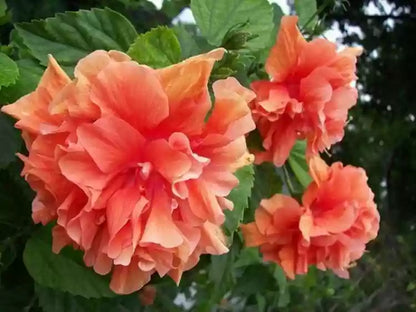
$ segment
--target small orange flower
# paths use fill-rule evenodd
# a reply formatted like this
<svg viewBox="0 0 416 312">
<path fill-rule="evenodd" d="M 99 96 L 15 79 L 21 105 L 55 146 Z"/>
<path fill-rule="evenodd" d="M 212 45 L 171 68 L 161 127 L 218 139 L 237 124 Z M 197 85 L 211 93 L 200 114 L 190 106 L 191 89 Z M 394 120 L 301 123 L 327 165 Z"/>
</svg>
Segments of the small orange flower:
<svg viewBox="0 0 416 312">
<path fill-rule="evenodd" d="M 356 57 L 362 52 L 360 48 L 349 48 L 337 53 L 335 44 L 320 38 L 308 42 L 303 38 L 296 25 L 298 18 L 294 16 L 284 16 L 282 20 L 276 43 L 272 49 L 266 63 L 266 71 L 272 77 L 271 81 L 254 81 L 251 86 L 258 98 L 252 103 L 252 112 L 262 139 L 265 151 L 256 151 L 256 162 L 271 161 L 277 166 L 281 166 L 287 159 L 296 139 L 307 139 L 307 152 L 309 156 L 324 150 L 342 139 L 348 111 L 357 101 L 357 91 L 350 83 L 356 79 L 355 72 Z"/>
<path fill-rule="evenodd" d="M 241 226 L 247 246 L 260 246 L 260 250 L 263 254 L 266 261 L 273 261 L 281 265 L 287 276 L 293 279 L 296 274 L 306 274 L 309 265 L 315 265 L 322 270 L 331 269 L 338 275 L 345 278 L 349 276 L 348 269 L 354 261 L 358 260 L 364 253 L 366 244 L 377 236 L 380 218 L 374 202 L 374 196 L 367 184 L 367 177 L 363 169 L 350 166 L 344 166 L 338 162 L 328 167 L 323 160 L 318 157 L 313 157 L 310 161 L 310 172 L 314 181 L 309 185 L 302 198 L 303 207 L 299 205 L 297 201 L 285 195 L 277 194 L 271 198 L 262 200 L 255 214 L 255 222 Z"/>
<path fill-rule="evenodd" d="M 57 223 L 53 230 L 53 248 L 56 253 L 65 245 L 74 244 L 84 251 L 84 262 L 100 274 L 112 273 L 111 287 L 115 292 L 124 294 L 136 291 L 148 282 L 155 271 L 161 276 L 168 274 L 178 283 L 183 272 L 195 266 L 201 254 L 222 254 L 228 250 L 220 227 L 224 221 L 223 209 L 232 209 L 232 203 L 225 198 L 238 181 L 233 172 L 247 161 L 245 135 L 255 128 L 248 104 L 255 96 L 253 92 L 244 88 L 233 78 L 218 81 L 213 84 L 215 103 L 207 123 L 205 119 L 212 107 L 207 85 L 214 62 L 222 58 L 224 50 L 218 49 L 205 54 L 193 57 L 181 63 L 157 70 L 133 62 L 125 53 L 96 51 L 80 61 L 75 69 L 75 80 L 70 80 L 52 57 L 37 89 L 13 104 L 3 107 L 2 111 L 19 119 L 15 126 L 22 130 L 29 156 L 20 155 L 25 164 L 22 174 L 37 193 L 33 203 L 33 220 L 44 224 L 56 219 Z"/>
</svg>

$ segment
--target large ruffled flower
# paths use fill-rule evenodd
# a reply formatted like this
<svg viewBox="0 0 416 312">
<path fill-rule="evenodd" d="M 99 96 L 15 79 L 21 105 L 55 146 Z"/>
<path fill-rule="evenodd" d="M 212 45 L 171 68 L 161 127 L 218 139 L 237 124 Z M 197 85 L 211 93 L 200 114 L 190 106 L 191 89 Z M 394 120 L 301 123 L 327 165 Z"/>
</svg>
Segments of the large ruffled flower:
<svg viewBox="0 0 416 312">
<path fill-rule="evenodd" d="M 356 57 L 362 52 L 360 48 L 349 48 L 337 53 L 335 44 L 320 38 L 308 42 L 303 38 L 296 25 L 298 18 L 294 16 L 287 16 L 282 18 L 281 24 L 276 43 L 272 49 L 266 63 L 266 71 L 272 77 L 271 81 L 254 81 L 251 86 L 257 96 L 252 105 L 253 116 L 262 139 L 265 151 L 256 151 L 256 162 L 271 161 L 277 166 L 281 166 L 287 159 L 296 139 L 307 139 L 307 155 L 313 155 L 328 148 L 333 144 L 340 141 L 344 134 L 344 128 L 347 118 L 348 109 L 356 103 L 357 97 L 357 91 L 350 83 L 356 79 L 355 72 Z"/>
<path fill-rule="evenodd" d="M 315 265 L 322 270 L 331 269 L 338 275 L 345 278 L 349 277 L 348 270 L 352 263 L 361 257 L 364 253 L 366 244 L 377 236 L 380 218 L 374 202 L 374 196 L 367 184 L 367 176 L 363 169 L 350 166 L 344 166 L 338 162 L 333 164 L 329 167 L 319 157 L 315 156 L 310 160 L 310 172 L 314 181 L 309 185 L 302 198 L 303 207 L 294 199 L 285 195 L 277 194 L 270 198 L 262 200 L 255 214 L 255 222 L 241 226 L 247 247 L 259 246 L 265 260 L 279 263 L 288 277 L 294 278 L 295 274 L 306 274 L 309 265 Z"/>
<path fill-rule="evenodd" d="M 224 50 L 218 49 L 206 54 L 193 57 L 181 63 L 157 70 L 136 63 L 123 53 L 96 51 L 80 61 L 75 69 L 75 79 L 71 81 L 52 57 L 37 89 L 14 104 L 2 107 L 2 111 L 17 118 L 16 128 L 21 129 L 29 154 L 21 157 L 24 162 L 23 174 L 36 193 L 33 203 L 33 220 L 45 224 L 56 219 L 57 224 L 53 230 L 53 248 L 56 253 L 65 245 L 73 245 L 84 251 L 84 262 L 100 274 L 112 273 L 111 288 L 118 293 L 129 293 L 139 289 L 148 282 L 155 271 L 161 276 L 168 274 L 178 283 L 183 272 L 196 264 L 201 254 L 222 254 L 228 250 L 220 227 L 224 221 L 223 209 L 232 209 L 232 203 L 224 197 L 239 183 L 233 172 L 249 160 L 244 136 L 255 127 L 248 106 L 255 96 L 253 92 L 243 88 L 233 77 L 213 83 L 215 102 L 213 109 L 207 86 L 210 73 L 216 60 L 221 60 Z"/>
</svg>

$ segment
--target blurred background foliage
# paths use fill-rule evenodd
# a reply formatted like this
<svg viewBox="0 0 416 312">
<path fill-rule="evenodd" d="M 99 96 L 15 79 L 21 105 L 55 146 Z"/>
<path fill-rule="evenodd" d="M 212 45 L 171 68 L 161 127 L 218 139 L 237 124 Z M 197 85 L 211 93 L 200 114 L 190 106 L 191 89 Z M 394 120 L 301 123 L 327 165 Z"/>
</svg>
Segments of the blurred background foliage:
<svg viewBox="0 0 416 312">
<path fill-rule="evenodd" d="M 220 257 L 204 256 L 196 268 L 186 273 L 178 289 L 171 280 L 154 278 L 152 282 L 158 291 L 154 306 L 140 307 L 138 294 L 106 299 L 88 299 L 35 284 L 21 260 L 26 240 L 36 228 L 31 222 L 30 207 L 33 194 L 20 176 L 21 164 L 13 155 L 15 151 L 24 149 L 9 117 L 0 116 L 0 311 L 184 311 L 352 311 L 416 311 L 416 100 L 415 96 L 416 78 L 415 36 L 416 30 L 416 4 L 414 0 L 398 0 L 336 1 L 320 0 L 317 5 L 319 12 L 319 24 L 306 30 L 310 36 L 322 34 L 328 29 L 338 29 L 342 34 L 342 44 L 363 45 L 365 53 L 359 59 L 357 86 L 360 92 L 359 104 L 352 109 L 344 140 L 333 148 L 327 157 L 330 162 L 337 160 L 366 168 L 382 217 L 381 228 L 377 240 L 369 245 L 369 251 L 351 272 L 351 280 L 342 280 L 332 274 L 312 269 L 308 275 L 299 277 L 293 281 L 286 281 L 279 266 L 261 263 L 260 254 L 254 249 L 242 249 L 240 236 L 235 234 L 230 253 Z M 53 16 L 59 12 L 108 7 L 126 16 L 140 34 L 158 25 L 172 26 L 172 20 L 191 3 L 186 0 L 165 0 L 160 10 L 147 0 L 0 0 L 0 51 L 19 61 L 20 75 L 26 75 L 15 86 L 3 88 L 0 97 L 1 104 L 12 102 L 24 93 L 33 90 L 42 71 L 38 61 L 25 54 L 13 28 L 13 23 L 29 21 Z M 221 45 L 241 51 L 237 54 L 231 51 L 212 73 L 215 78 L 233 74 L 246 84 L 252 79 L 264 76 L 261 63 L 265 58 L 265 50 L 250 54 L 241 49 L 226 35 Z M 212 47 L 200 34 L 195 25 L 183 25 L 175 23 L 174 29 L 181 45 L 183 58 L 208 50 Z M 256 167 L 256 176 L 261 173 L 265 179 L 261 185 L 254 181 L 254 192 L 244 219 L 249 220 L 260 198 L 282 190 L 282 184 L 278 176 L 269 173 L 275 169 L 267 165 Z M 282 12 L 279 7 L 274 5 L 275 32 Z M 295 6 L 289 1 L 293 12 Z"/>
</svg>

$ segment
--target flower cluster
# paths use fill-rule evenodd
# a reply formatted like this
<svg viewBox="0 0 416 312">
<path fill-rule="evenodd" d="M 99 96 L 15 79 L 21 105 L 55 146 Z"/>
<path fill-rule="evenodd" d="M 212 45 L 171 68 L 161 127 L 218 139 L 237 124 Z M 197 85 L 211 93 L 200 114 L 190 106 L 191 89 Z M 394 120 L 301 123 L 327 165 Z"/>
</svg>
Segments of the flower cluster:
<svg viewBox="0 0 416 312">
<path fill-rule="evenodd" d="M 336 51 L 336 45 L 324 39 L 318 38 L 308 42 L 303 38 L 296 25 L 298 18 L 294 16 L 284 16 L 282 20 L 277 40 L 271 51 L 266 63 L 266 71 L 272 77 L 272 81 L 254 81 L 251 86 L 257 96 L 252 105 L 252 112 L 259 132 L 263 140 L 262 144 L 265 151 L 256 151 L 256 163 L 271 161 L 277 166 L 283 165 L 295 143 L 296 139 L 306 139 L 308 156 L 316 154 L 326 149 L 343 138 L 348 109 L 357 103 L 357 90 L 350 84 L 356 79 L 355 72 L 356 57 L 361 53 L 361 48 L 348 48 L 338 53 Z"/>
<path fill-rule="evenodd" d="M 363 169 L 350 166 L 344 166 L 338 162 L 328 167 L 323 160 L 316 156 L 309 161 L 310 173 L 314 180 L 307 188 L 302 199 L 302 207 L 295 199 L 278 193 L 269 199 L 263 199 L 256 211 L 255 222 L 241 226 L 247 246 L 259 246 L 265 260 L 279 263 L 288 277 L 293 279 L 296 274 L 306 274 L 309 265 L 316 265 L 320 270 L 332 269 L 338 276 L 346 278 L 349 276 L 347 270 L 351 263 L 363 255 L 366 243 L 375 238 L 379 228 L 379 215 L 374 202 L 374 196 L 367 184 L 367 177 Z"/>
<path fill-rule="evenodd" d="M 348 111 L 357 101 L 357 91 L 354 86 L 356 57 L 362 52 L 357 48 L 349 48 L 337 53 L 335 44 L 321 38 L 306 42 L 297 27 L 297 16 L 283 17 L 277 40 L 266 62 L 266 70 L 271 77 L 271 81 L 254 81 L 251 85 L 252 91 L 241 86 L 234 77 L 212 83 L 213 104 L 208 86 L 210 75 L 215 62 L 223 57 L 224 49 L 217 49 L 162 69 L 154 69 L 131 60 L 126 54 L 115 51 L 95 51 L 79 61 L 74 72 L 75 79 L 70 79 L 51 56 L 46 70 L 36 90 L 10 105 L 2 107 L 2 111 L 16 118 L 28 151 L 28 156 L 18 155 L 25 162 L 22 174 L 36 193 L 31 210 L 34 222 L 45 224 L 56 221 L 53 231 L 53 251 L 57 253 L 68 244 L 83 251 L 85 264 L 104 276 L 111 272 L 111 290 L 124 295 L 140 289 L 149 282 L 153 274 L 168 275 L 179 284 L 183 272 L 196 266 L 201 254 L 219 255 L 229 251 L 221 227 L 225 220 L 224 209 L 233 209 L 233 203 L 225 197 L 239 183 L 233 172 L 253 161 L 246 147 L 246 135 L 257 127 L 264 150 L 255 150 L 256 162 L 271 161 L 278 167 L 284 164 L 297 139 L 307 140 L 306 158 L 313 181 L 304 192 L 301 205 L 293 198 L 280 194 L 262 200 L 252 222 L 241 226 L 246 246 L 259 246 L 265 260 L 277 262 L 290 278 L 307 272 L 309 265 L 332 270 L 341 277 L 348 277 L 348 268 L 364 253 L 366 244 L 377 236 L 380 218 L 363 169 L 336 163 L 329 166 L 317 155 L 343 138 Z M 150 286 L 143 290 L 141 297 L 144 304 L 152 304 L 156 290 Z"/>
<path fill-rule="evenodd" d="M 233 204 L 224 197 L 239 183 L 233 172 L 247 163 L 248 154 L 244 135 L 255 128 L 248 105 L 255 95 L 232 78 L 216 81 L 213 85 L 215 101 L 213 110 L 207 84 L 214 62 L 222 58 L 224 50 L 218 49 L 163 69 L 156 70 L 136 63 L 123 53 L 114 51 L 97 51 L 80 60 L 75 69 L 75 79 L 71 80 L 52 57 L 36 91 L 1 109 L 18 120 L 15 126 L 21 130 L 29 155 L 20 157 L 24 163 L 23 175 L 37 194 L 33 202 L 33 220 L 44 224 L 56 219 L 56 225 L 53 229 L 53 250 L 58 253 L 64 245 L 73 245 L 84 252 L 84 262 L 100 274 L 112 273 L 111 288 L 118 293 L 132 293 L 147 283 L 155 271 L 161 276 L 168 274 L 178 283 L 183 272 L 196 264 L 201 254 L 222 254 L 228 250 L 220 227 L 224 221 L 223 209 L 232 209 Z"/>
</svg>

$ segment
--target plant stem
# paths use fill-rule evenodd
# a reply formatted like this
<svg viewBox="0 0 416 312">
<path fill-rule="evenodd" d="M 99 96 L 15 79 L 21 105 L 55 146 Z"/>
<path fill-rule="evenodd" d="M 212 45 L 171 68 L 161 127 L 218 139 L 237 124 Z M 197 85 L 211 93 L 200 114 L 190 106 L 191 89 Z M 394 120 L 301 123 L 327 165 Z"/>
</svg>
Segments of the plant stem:
<svg viewBox="0 0 416 312">
<path fill-rule="evenodd" d="M 291 181 L 289 173 L 287 169 L 286 165 L 283 165 L 283 171 L 285 179 L 285 181 L 288 187 L 289 191 L 292 196 L 295 194 L 295 190 Z"/>
</svg>

